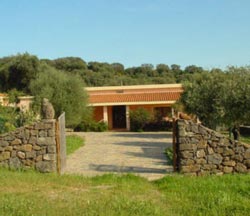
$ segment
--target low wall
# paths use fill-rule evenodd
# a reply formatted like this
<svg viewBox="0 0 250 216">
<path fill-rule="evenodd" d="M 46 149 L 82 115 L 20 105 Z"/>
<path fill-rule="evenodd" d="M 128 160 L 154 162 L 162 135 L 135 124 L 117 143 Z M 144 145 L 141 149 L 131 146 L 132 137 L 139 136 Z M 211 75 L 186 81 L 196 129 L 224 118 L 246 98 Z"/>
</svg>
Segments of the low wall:
<svg viewBox="0 0 250 216">
<path fill-rule="evenodd" d="M 232 141 L 224 136 L 199 124 L 194 123 L 193 121 L 181 120 L 177 120 L 177 132 L 176 136 L 177 140 L 176 148 L 177 162 L 177 170 L 183 173 L 193 175 L 220 174 L 229 173 L 250 173 L 250 145 L 239 142 Z"/>
<path fill-rule="evenodd" d="M 22 127 L 12 132 L 0 135 L 0 166 L 3 166 L 13 168 L 33 168 L 41 172 L 56 172 L 57 168 L 57 163 L 56 156 L 57 158 L 56 149 L 56 136 L 55 138 L 56 120 L 44 120 L 35 123 L 31 125 Z"/>
</svg>

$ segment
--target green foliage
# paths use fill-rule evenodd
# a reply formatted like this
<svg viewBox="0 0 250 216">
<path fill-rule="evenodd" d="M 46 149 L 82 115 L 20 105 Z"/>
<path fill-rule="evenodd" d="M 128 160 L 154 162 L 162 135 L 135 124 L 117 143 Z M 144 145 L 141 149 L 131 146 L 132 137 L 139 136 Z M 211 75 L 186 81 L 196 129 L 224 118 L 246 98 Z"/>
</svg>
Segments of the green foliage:
<svg viewBox="0 0 250 216">
<path fill-rule="evenodd" d="M 18 127 L 22 127 L 20 126 L 31 124 L 37 120 L 37 115 L 33 110 L 30 110 L 26 111 L 21 111 L 17 112 L 15 119 L 15 125 Z"/>
<path fill-rule="evenodd" d="M 3 133 L 11 131 L 15 129 L 16 127 L 16 121 L 15 116 L 16 118 L 16 110 L 14 108 L 10 107 L 4 107 L 0 105 L 0 134 Z"/>
<path fill-rule="evenodd" d="M 143 131 L 171 131 L 172 129 L 172 123 L 167 121 L 161 120 L 150 120 L 150 121 L 146 123 L 143 127 Z"/>
<path fill-rule="evenodd" d="M 23 92 L 18 91 L 14 88 L 15 89 L 10 89 L 12 90 L 8 91 L 8 97 L 9 103 L 11 103 L 18 104 L 20 101 L 19 96 L 23 96 L 24 95 Z"/>
<path fill-rule="evenodd" d="M 66 112 L 66 125 L 69 127 L 73 127 L 80 123 L 83 116 L 85 109 L 86 111 L 87 96 L 83 88 L 83 83 L 80 77 L 75 76 L 71 76 L 63 72 L 58 71 L 53 68 L 46 66 L 46 71 L 45 69 L 43 73 L 39 73 L 35 80 L 32 81 L 30 87 L 32 93 L 35 97 L 35 102 L 41 103 L 42 98 L 48 98 L 53 105 L 55 110 L 56 116 L 57 118 L 62 112 Z"/>
<path fill-rule="evenodd" d="M 31 123 L 35 121 L 36 119 L 36 115 L 32 110 L 24 112 L 12 107 L 6 107 L 0 106 L 0 134 L 3 133 L 15 130 L 17 128 Z"/>
<path fill-rule="evenodd" d="M 66 57 L 64 58 L 59 58 L 52 61 L 51 62 L 50 64 L 56 68 L 56 69 L 68 71 L 70 72 L 76 70 L 83 70 L 87 69 L 87 67 L 86 62 L 81 59 L 82 58 L 76 57 Z"/>
<path fill-rule="evenodd" d="M 176 64 L 171 65 L 171 67 L 165 64 L 158 64 L 155 69 L 152 64 L 143 64 L 138 67 L 125 68 L 121 63 L 91 62 L 86 63 L 85 61 L 77 57 L 66 57 L 53 60 L 45 59 L 40 60 L 35 56 L 26 53 L 0 59 L 0 91 L 7 91 L 13 88 L 26 93 L 30 93 L 29 84 L 31 80 L 35 79 L 37 74 L 44 72 L 44 65 L 48 65 L 52 67 L 56 70 L 64 71 L 71 75 L 78 75 L 83 79 L 87 86 L 108 86 L 127 85 L 150 84 L 155 84 L 174 83 L 189 79 L 191 74 L 199 73 L 203 70 L 202 68 L 194 65 L 188 67 L 183 71 L 180 66 Z"/>
<path fill-rule="evenodd" d="M 143 108 L 139 108 L 133 111 L 130 111 L 130 119 L 131 131 L 136 131 L 138 132 L 143 131 L 143 127 L 151 120 L 151 117 L 150 113 L 145 109 Z"/>
<path fill-rule="evenodd" d="M 250 144 L 250 135 L 243 135 L 245 136 L 241 135 L 240 137 L 240 141 L 245 143 Z"/>
<path fill-rule="evenodd" d="M 186 215 L 218 215 L 222 216 L 245 215 L 249 215 L 250 207 L 250 194 L 249 175 L 239 175 L 239 174 L 219 176 L 191 177 L 180 175 L 168 175 L 162 179 L 153 182 L 133 175 L 122 175 L 122 176 L 111 174 L 89 178 L 78 175 L 65 175 L 43 174 L 30 171 L 23 171 L 15 172 L 4 169 L 0 169 L 0 179 L 2 190 L 0 190 L 0 211 L 2 215 L 77 215 L 90 216 L 99 215 L 104 216 L 108 215 L 112 216 L 121 215 L 128 216 L 135 215 L 139 216 Z"/>
<path fill-rule="evenodd" d="M 248 211 L 250 210 L 249 197 L 249 191 L 250 187 L 248 183 L 249 179 L 249 175 L 235 175 L 213 176 L 199 177 L 199 178 L 179 176 L 174 175 L 166 177 L 156 182 L 159 189 L 165 196 L 168 201 L 169 206 L 171 206 L 171 215 L 226 215 L 224 216 L 233 215 L 248 215 Z"/>
<path fill-rule="evenodd" d="M 225 74 L 215 74 L 204 73 L 200 74 L 193 75 L 193 82 L 188 82 L 184 84 L 184 93 L 182 94 L 181 101 L 184 105 L 185 109 L 188 113 L 192 113 L 197 115 L 201 120 L 204 124 L 211 128 L 215 129 L 216 126 L 222 123 L 223 112 L 224 112 L 222 104 L 223 96 L 225 95 L 224 84 L 220 81 L 225 79 Z"/>
<path fill-rule="evenodd" d="M 4 120 L 1 116 L 0 119 L 0 134 L 12 131 L 16 129 L 16 126 L 15 128 L 14 124 L 11 123 L 5 119 Z"/>
<path fill-rule="evenodd" d="M 250 67 L 239 67 L 241 68 L 233 67 L 229 67 L 227 71 L 227 77 L 224 82 L 225 90 L 224 100 L 223 103 L 225 111 L 224 116 L 225 121 L 229 126 L 238 125 L 246 123 L 249 124 L 250 114 L 250 84 L 249 86 L 250 80 Z"/>
<path fill-rule="evenodd" d="M 29 92 L 29 89 L 28 89 L 30 81 L 34 79 L 39 71 L 40 69 L 40 64 L 39 60 L 36 56 L 30 55 L 27 53 L 23 54 L 19 54 L 15 56 L 9 57 L 4 58 L 0 60 L 0 86 L 2 91 L 6 91 L 10 90 L 14 88 L 20 91 Z"/>
<path fill-rule="evenodd" d="M 111 66 L 117 75 L 118 74 L 124 74 L 124 66 L 122 64 L 118 63 L 112 63 Z"/>
<path fill-rule="evenodd" d="M 214 68 L 209 71 L 205 70 L 201 67 L 194 65 L 190 65 L 183 69 L 175 63 L 170 66 L 166 64 L 159 64 L 155 67 L 151 64 L 143 64 L 138 67 L 125 68 L 121 63 L 86 62 L 80 58 L 76 57 L 68 57 L 51 60 L 46 59 L 40 60 L 35 56 L 26 53 L 8 57 L 0 58 L 0 92 L 9 92 L 11 101 L 17 101 L 19 92 L 36 96 L 33 106 L 38 109 L 42 96 L 50 99 L 55 108 L 57 116 L 63 111 L 66 111 L 67 126 L 76 127 L 82 120 L 86 102 L 86 94 L 82 94 L 83 82 L 88 86 L 104 86 L 150 84 L 179 83 L 184 83 L 185 91 L 182 97 L 181 102 L 186 111 L 197 115 L 206 126 L 213 128 L 222 125 L 226 125 L 230 126 L 249 122 L 250 116 L 250 67 L 230 67 L 225 70 Z"/>
<path fill-rule="evenodd" d="M 74 129 L 74 131 L 79 131 L 88 132 L 92 131 L 93 132 L 103 132 L 108 130 L 108 125 L 106 123 L 102 122 L 98 122 L 94 121 L 93 116 L 93 111 L 92 107 L 87 107 L 85 112 L 80 123 Z"/>
<path fill-rule="evenodd" d="M 165 153 L 167 160 L 167 164 L 169 165 L 173 165 L 173 148 L 166 148 L 164 153 Z"/>
<path fill-rule="evenodd" d="M 94 132 L 103 132 L 108 130 L 108 125 L 106 123 L 102 122 L 95 122 L 94 120 L 90 120 L 88 121 L 84 121 L 80 123 L 77 127 L 75 127 L 74 131 L 78 131 L 91 132 L 89 131 Z"/>
<path fill-rule="evenodd" d="M 14 89 L 13 89 L 8 92 L 8 97 L 9 103 L 13 104 L 14 107 L 4 107 L 0 106 L 0 133 L 3 133 L 15 130 L 16 127 L 20 127 L 24 125 L 32 122 L 35 118 L 35 113 L 34 115 L 32 111 L 21 112 L 19 108 L 17 108 L 17 104 L 20 102 L 19 97 L 19 96 L 23 95 L 23 93 Z M 32 112 L 32 116 L 31 114 Z"/>
<path fill-rule="evenodd" d="M 196 114 L 204 124 L 211 128 L 225 124 L 231 127 L 236 124 L 237 125 L 247 123 L 250 117 L 250 85 L 249 87 L 250 79 L 250 67 L 240 68 L 230 67 L 226 73 L 216 70 L 210 73 L 206 72 L 201 73 L 197 73 L 192 76 L 192 81 L 188 81 L 183 85 L 185 90 L 180 100 L 188 113 Z"/>
<path fill-rule="evenodd" d="M 82 137 L 75 135 L 70 135 L 66 136 L 66 151 L 67 155 L 71 154 L 81 147 L 84 146 L 84 139 Z"/>
</svg>

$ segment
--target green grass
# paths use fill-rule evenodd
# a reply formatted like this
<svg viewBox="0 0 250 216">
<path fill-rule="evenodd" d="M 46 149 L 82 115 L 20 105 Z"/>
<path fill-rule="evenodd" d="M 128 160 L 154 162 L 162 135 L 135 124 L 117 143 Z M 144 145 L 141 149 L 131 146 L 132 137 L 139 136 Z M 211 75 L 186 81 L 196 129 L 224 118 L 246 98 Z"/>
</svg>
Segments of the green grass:
<svg viewBox="0 0 250 216">
<path fill-rule="evenodd" d="M 242 141 L 242 142 L 250 144 L 250 136 L 248 135 L 249 136 L 245 136 L 241 135 L 240 137 L 240 141 Z"/>
<path fill-rule="evenodd" d="M 164 152 L 166 156 L 167 160 L 167 164 L 169 165 L 173 165 L 173 148 L 172 147 L 170 148 L 166 148 Z"/>
<path fill-rule="evenodd" d="M 187 215 L 217 215 L 221 216 L 226 215 L 249 215 L 250 209 L 250 175 L 232 175 L 199 177 L 191 177 L 179 175 L 170 175 L 158 181 L 150 182 L 142 178 L 131 175 L 107 175 L 91 178 L 86 178 L 81 176 L 65 175 L 59 176 L 52 174 L 42 174 L 31 171 L 9 171 L 5 169 L 0 169 L 0 215 L 12 215 L 19 216 L 23 215 L 27 216 L 32 215 L 62 215 L 101 216 L 140 215 L 144 216 Z"/>
<path fill-rule="evenodd" d="M 71 154 L 76 151 L 76 150 L 84 145 L 84 139 L 76 135 L 70 135 L 66 136 L 66 149 L 67 155 Z"/>
<path fill-rule="evenodd" d="M 156 182 L 160 191 L 164 194 L 166 199 L 168 200 L 170 215 L 219 215 L 217 216 L 225 215 L 229 216 L 238 215 L 249 215 L 250 207 L 250 175 L 230 175 L 218 176 L 196 177 L 188 177 L 179 175 L 181 176 L 170 176 Z"/>
</svg>

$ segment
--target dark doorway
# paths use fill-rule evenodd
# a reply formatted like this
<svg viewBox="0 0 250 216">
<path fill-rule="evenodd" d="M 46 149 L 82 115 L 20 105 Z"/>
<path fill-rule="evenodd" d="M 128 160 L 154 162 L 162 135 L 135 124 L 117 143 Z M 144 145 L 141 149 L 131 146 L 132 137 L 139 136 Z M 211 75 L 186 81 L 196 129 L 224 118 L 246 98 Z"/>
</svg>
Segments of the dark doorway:
<svg viewBox="0 0 250 216">
<path fill-rule="evenodd" d="M 113 124 L 113 128 L 115 129 L 119 129 L 126 128 L 126 107 L 124 106 L 113 106 L 112 110 Z"/>
</svg>

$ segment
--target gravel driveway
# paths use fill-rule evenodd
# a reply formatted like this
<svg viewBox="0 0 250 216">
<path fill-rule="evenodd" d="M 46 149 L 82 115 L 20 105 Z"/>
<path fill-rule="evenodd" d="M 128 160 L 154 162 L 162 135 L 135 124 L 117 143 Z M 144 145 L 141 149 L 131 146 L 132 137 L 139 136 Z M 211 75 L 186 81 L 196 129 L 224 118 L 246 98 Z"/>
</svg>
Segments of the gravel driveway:
<svg viewBox="0 0 250 216">
<path fill-rule="evenodd" d="M 165 148 L 172 146 L 172 134 L 169 132 L 145 132 L 141 133 L 125 132 L 101 132 L 103 133 L 90 132 L 82 133 L 73 133 L 85 138 L 85 146 L 79 149 L 67 158 L 67 162 L 66 173 L 73 173 L 82 174 L 85 176 L 92 176 L 101 175 L 105 173 L 131 173 L 142 176 L 150 180 L 161 178 L 168 172 L 172 172 L 172 166 L 168 166 L 164 152 Z"/>
</svg>

